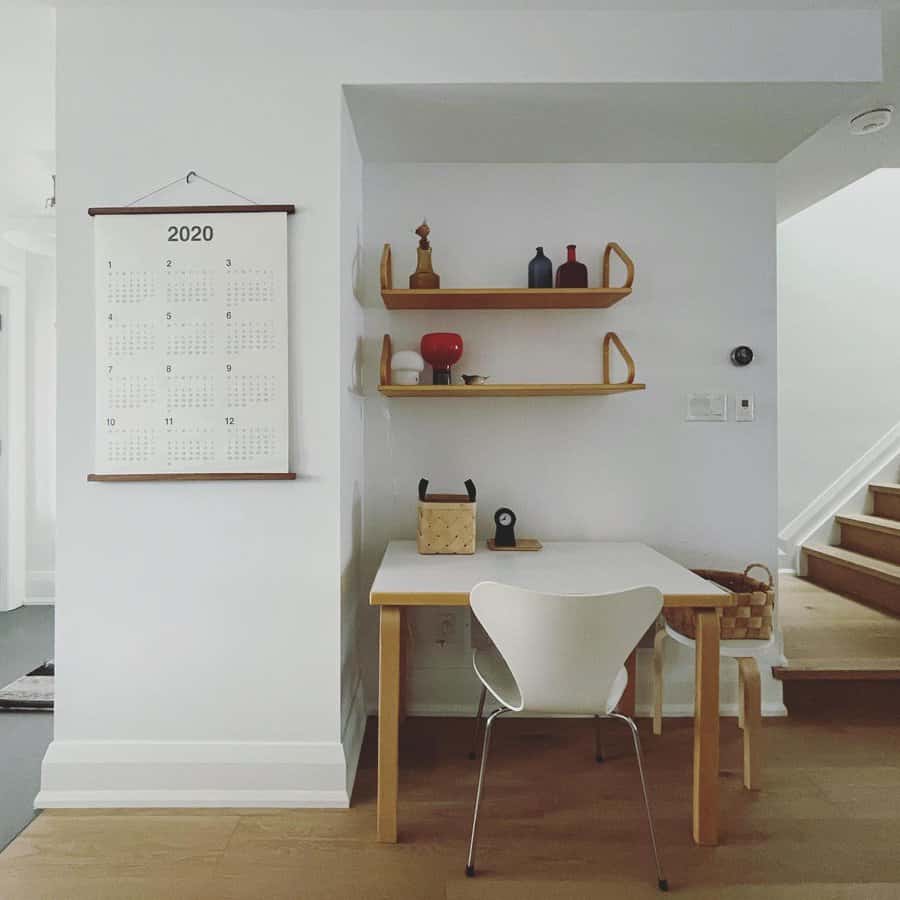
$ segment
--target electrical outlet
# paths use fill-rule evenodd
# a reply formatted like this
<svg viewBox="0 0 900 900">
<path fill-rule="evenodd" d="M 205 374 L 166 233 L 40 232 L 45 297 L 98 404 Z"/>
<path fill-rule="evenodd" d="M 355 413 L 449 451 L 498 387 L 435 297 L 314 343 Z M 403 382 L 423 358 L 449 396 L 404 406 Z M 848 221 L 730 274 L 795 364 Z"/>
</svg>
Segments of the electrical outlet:
<svg viewBox="0 0 900 900">
<path fill-rule="evenodd" d="M 434 638 L 434 643 L 443 648 L 454 646 L 459 642 L 459 638 L 457 624 L 457 616 L 451 613 L 445 613 L 437 620 Z"/>
</svg>

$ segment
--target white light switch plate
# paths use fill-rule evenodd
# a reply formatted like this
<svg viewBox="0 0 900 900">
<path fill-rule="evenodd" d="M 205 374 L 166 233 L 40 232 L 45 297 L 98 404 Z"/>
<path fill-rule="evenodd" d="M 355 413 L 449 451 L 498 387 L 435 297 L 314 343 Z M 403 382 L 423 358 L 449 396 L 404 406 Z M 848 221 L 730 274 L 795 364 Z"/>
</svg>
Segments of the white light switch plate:
<svg viewBox="0 0 900 900">
<path fill-rule="evenodd" d="M 703 392 L 701 393 L 688 393 L 686 399 L 686 421 L 696 421 L 723 422 L 727 421 L 727 394 L 717 392 Z"/>
<path fill-rule="evenodd" d="M 735 393 L 735 421 L 742 422 L 755 421 L 755 396 L 751 393 Z"/>
</svg>

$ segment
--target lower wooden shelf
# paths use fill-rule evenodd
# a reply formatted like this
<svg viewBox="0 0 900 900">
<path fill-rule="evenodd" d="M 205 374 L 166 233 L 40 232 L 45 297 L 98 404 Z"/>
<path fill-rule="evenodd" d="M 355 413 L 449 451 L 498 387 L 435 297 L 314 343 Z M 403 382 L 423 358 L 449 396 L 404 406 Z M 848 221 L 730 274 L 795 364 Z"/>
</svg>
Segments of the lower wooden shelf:
<svg viewBox="0 0 900 900">
<path fill-rule="evenodd" d="M 529 384 L 457 385 L 380 385 L 379 390 L 382 395 L 392 398 L 524 397 L 579 396 L 602 396 L 646 389 L 645 385 L 640 383 L 606 384 L 599 383 L 547 384 Z"/>
<path fill-rule="evenodd" d="M 388 398 L 449 398 L 472 397 L 546 397 L 569 396 L 603 396 L 628 392 L 645 390 L 646 384 L 634 382 L 635 368 L 633 359 L 615 332 L 609 332 L 604 336 L 602 351 L 603 382 L 594 383 L 546 383 L 457 385 L 395 385 L 391 383 L 391 368 L 392 344 L 390 335 L 384 335 L 381 356 L 379 393 Z M 612 344 L 616 347 L 626 364 L 628 372 L 625 382 L 610 382 L 610 348 Z"/>
</svg>

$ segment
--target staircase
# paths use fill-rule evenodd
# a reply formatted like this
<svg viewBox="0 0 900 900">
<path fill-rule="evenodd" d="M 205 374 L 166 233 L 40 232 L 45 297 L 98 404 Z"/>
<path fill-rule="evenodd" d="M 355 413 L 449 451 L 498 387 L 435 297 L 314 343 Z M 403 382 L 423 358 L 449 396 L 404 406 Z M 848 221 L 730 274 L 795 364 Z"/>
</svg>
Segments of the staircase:
<svg viewBox="0 0 900 900">
<path fill-rule="evenodd" d="M 840 527 L 840 540 L 838 546 L 815 544 L 803 546 L 808 578 L 817 585 L 855 599 L 867 605 L 900 616 L 900 484 L 869 484 L 869 491 L 872 510 L 871 514 L 837 515 L 834 520 Z"/>
</svg>

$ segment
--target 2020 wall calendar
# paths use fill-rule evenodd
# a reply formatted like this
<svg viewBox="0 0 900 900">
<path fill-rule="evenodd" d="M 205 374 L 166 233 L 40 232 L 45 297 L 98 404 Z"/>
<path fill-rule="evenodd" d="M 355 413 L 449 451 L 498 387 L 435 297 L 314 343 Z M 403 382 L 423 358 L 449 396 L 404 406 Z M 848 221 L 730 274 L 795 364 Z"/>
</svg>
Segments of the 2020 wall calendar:
<svg viewBox="0 0 900 900">
<path fill-rule="evenodd" d="M 253 474 L 289 477 L 287 242 L 286 216 L 294 207 L 132 207 L 90 210 L 94 218 L 96 333 L 96 473 L 91 480 L 131 477 L 239 477 Z"/>
</svg>

